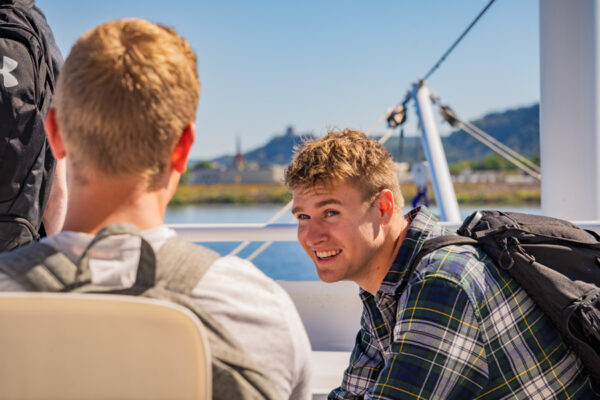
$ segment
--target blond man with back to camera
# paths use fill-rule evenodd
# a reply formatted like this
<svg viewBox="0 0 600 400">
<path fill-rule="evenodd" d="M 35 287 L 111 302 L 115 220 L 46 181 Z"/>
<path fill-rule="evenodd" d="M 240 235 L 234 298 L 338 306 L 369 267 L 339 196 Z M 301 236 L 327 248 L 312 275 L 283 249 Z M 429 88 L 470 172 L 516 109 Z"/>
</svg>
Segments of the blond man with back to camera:
<svg viewBox="0 0 600 400">
<path fill-rule="evenodd" d="M 329 399 L 500 399 L 508 398 L 581 399 L 595 398 L 590 379 L 579 358 L 565 342 L 550 320 L 510 276 L 481 251 L 471 246 L 448 246 L 423 256 L 403 289 L 400 284 L 425 240 L 448 233 L 425 206 L 402 215 L 403 200 L 391 156 L 381 144 L 358 131 L 334 132 L 308 143 L 298 151 L 285 173 L 286 184 L 293 192 L 293 213 L 298 221 L 298 240 L 315 265 L 320 279 L 326 282 L 349 280 L 359 284 L 363 309 L 361 325 L 349 363 L 340 386 L 329 393 Z"/>
<path fill-rule="evenodd" d="M 124 19 L 103 24 L 82 35 L 72 49 L 61 72 L 52 109 L 46 119 L 46 129 L 53 152 L 57 159 L 67 159 L 69 188 L 68 208 L 63 231 L 45 239 L 40 243 L 20 249 L 16 256 L 10 253 L 0 256 L 0 291 L 41 290 L 39 285 L 9 268 L 16 257 L 34 254 L 40 246 L 49 247 L 76 263 L 96 234 L 108 226 L 125 223 L 141 231 L 141 238 L 130 235 L 111 236 L 89 248 L 91 284 L 103 288 L 129 288 L 135 281 L 141 241 L 149 243 L 159 259 L 162 246 L 176 237 L 176 232 L 164 225 L 165 211 L 183 173 L 195 135 L 194 124 L 200 89 L 197 73 L 196 55 L 187 42 L 172 29 L 139 19 Z M 187 296 L 193 305 L 214 320 L 242 351 L 252 367 L 235 370 L 242 382 L 251 368 L 252 379 L 241 383 L 247 388 L 254 386 L 250 392 L 236 388 L 233 380 L 220 381 L 224 375 L 213 372 L 213 391 L 215 398 L 252 397 L 275 399 L 310 399 L 310 345 L 294 305 L 283 289 L 249 262 L 235 257 L 218 257 L 213 254 L 214 260 Z M 44 259 L 35 261 L 45 266 Z"/>
</svg>

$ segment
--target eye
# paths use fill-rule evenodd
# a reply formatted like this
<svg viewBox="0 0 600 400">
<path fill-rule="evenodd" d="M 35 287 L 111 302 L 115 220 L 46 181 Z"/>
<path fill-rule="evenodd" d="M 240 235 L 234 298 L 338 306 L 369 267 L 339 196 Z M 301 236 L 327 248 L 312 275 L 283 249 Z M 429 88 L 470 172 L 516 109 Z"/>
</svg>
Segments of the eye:
<svg viewBox="0 0 600 400">
<path fill-rule="evenodd" d="M 308 215 L 304 214 L 296 214 L 297 221 L 298 220 L 307 220 L 311 218 Z"/>
<path fill-rule="evenodd" d="M 331 217 L 339 215 L 339 212 L 335 210 L 326 210 L 325 212 L 325 216 L 327 217 Z"/>
</svg>

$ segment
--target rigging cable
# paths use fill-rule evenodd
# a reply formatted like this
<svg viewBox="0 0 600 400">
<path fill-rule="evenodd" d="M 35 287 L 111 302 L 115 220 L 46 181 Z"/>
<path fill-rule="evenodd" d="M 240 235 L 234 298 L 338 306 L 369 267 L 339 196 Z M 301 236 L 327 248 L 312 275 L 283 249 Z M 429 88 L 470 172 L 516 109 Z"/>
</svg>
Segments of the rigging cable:
<svg viewBox="0 0 600 400">
<path fill-rule="evenodd" d="M 449 106 L 444 106 L 440 105 L 440 113 L 445 120 L 452 126 L 461 129 L 513 164 L 520 169 L 537 180 L 541 180 L 541 171 L 539 167 L 523 156 L 502 143 L 471 123 L 462 121 L 453 111 Z"/>
<path fill-rule="evenodd" d="M 290 201 L 285 205 L 272 217 L 266 222 L 267 225 L 273 223 L 279 219 L 283 214 L 290 210 L 292 205 L 292 201 Z M 244 241 L 228 254 L 228 255 L 232 256 L 237 254 L 251 243 L 250 241 Z M 250 256 L 256 257 L 260 252 L 255 255 L 256 251 Z M 265 242 L 270 243 L 264 247 L 266 248 L 273 242 Z"/>
<path fill-rule="evenodd" d="M 401 127 L 399 139 L 398 148 L 398 160 L 403 160 L 404 146 L 404 127 Z"/>
<path fill-rule="evenodd" d="M 388 118 L 389 112 L 386 111 L 386 112 L 370 129 L 365 132 L 366 135 L 369 136 L 373 133 L 378 126 Z"/>
<path fill-rule="evenodd" d="M 469 122 L 465 122 L 461 121 L 465 126 L 476 132 L 481 136 L 487 139 L 499 147 L 503 148 L 506 152 L 514 157 L 537 173 L 541 175 L 541 171 L 540 167 L 527 158 L 523 156 L 514 150 L 500 142 L 488 134 L 484 131 Z"/>
<path fill-rule="evenodd" d="M 503 149 L 497 146 L 491 142 L 486 141 L 484 137 L 479 135 L 476 130 L 474 130 L 472 125 L 467 125 L 462 122 L 457 126 L 478 140 L 482 143 L 485 144 L 492 150 L 507 160 L 526 173 L 534 178 L 539 181 L 541 180 L 541 174 L 523 163 Z"/>
<path fill-rule="evenodd" d="M 490 7 L 494 2 L 496 0 L 490 0 L 488 4 L 485 7 L 458 38 L 450 47 L 438 61 L 434 65 L 427 73 L 422 80 L 427 80 L 446 58 L 454 49 L 458 44 L 466 35 Z"/>
<path fill-rule="evenodd" d="M 393 135 L 395 128 L 391 128 L 377 141 L 382 145 Z"/>
</svg>

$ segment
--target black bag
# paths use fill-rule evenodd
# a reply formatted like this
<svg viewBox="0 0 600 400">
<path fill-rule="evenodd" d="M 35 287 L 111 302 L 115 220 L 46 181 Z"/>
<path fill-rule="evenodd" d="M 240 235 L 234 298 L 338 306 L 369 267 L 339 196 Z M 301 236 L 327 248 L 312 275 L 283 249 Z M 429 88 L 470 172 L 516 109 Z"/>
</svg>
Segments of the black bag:
<svg viewBox="0 0 600 400">
<path fill-rule="evenodd" d="M 457 232 L 461 236 L 449 235 L 427 240 L 418 254 L 411 268 L 415 268 L 423 256 L 444 246 L 466 244 L 479 246 L 517 281 L 533 300 L 551 319 L 579 355 L 596 385 L 600 386 L 600 236 L 595 232 L 581 229 L 567 221 L 549 217 L 510 212 L 488 211 L 477 211 L 467 218 Z"/>
<path fill-rule="evenodd" d="M 0 0 L 0 252 L 9 250 L 38 239 L 44 210 L 49 196 L 56 163 L 48 146 L 43 124 L 45 116 L 50 106 L 56 76 L 62 60 L 44 16 L 31 0 Z"/>
</svg>

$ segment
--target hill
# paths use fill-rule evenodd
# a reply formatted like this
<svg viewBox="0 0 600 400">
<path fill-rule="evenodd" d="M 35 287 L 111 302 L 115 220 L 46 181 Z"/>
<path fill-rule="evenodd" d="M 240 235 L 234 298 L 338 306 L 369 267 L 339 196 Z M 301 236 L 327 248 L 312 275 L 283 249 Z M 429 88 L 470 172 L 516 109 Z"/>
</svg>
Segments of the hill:
<svg viewBox="0 0 600 400">
<path fill-rule="evenodd" d="M 540 153 L 539 134 L 539 103 L 531 106 L 487 114 L 483 118 L 470 122 L 510 148 L 525 156 L 532 157 Z M 493 152 L 465 132 L 461 130 L 456 130 L 442 140 L 449 163 L 464 160 L 480 160 Z"/>
<path fill-rule="evenodd" d="M 539 154 L 539 103 L 528 107 L 522 107 L 501 112 L 490 113 L 479 119 L 470 122 L 507 146 L 525 156 L 532 157 Z M 446 156 L 449 163 L 454 163 L 458 161 L 469 161 L 480 160 L 493 153 L 492 151 L 462 130 L 456 130 L 447 136 L 441 138 Z M 402 146 L 402 155 L 400 155 L 400 141 L 397 135 L 386 142 L 386 147 L 396 160 L 400 160 L 412 163 L 417 161 L 426 160 L 420 137 L 406 137 Z"/>
<path fill-rule="evenodd" d="M 287 165 L 292 159 L 294 147 L 302 144 L 304 139 L 315 138 L 310 134 L 296 135 L 292 127 L 288 127 L 283 135 L 275 136 L 266 144 L 259 148 L 250 151 L 243 154 L 246 162 L 255 162 L 261 165 L 270 165 L 274 164 L 283 165 Z M 233 161 L 234 155 L 226 155 L 212 160 L 226 166 L 231 166 Z"/>
<path fill-rule="evenodd" d="M 479 119 L 470 122 L 475 125 L 509 147 L 526 156 L 531 157 L 539 154 L 539 104 L 517 108 L 501 112 L 492 112 Z M 305 138 L 313 138 L 311 134 L 296 135 L 290 126 L 283 135 L 273 137 L 270 141 L 263 146 L 250 151 L 244 154 L 245 160 L 263 165 L 275 164 L 286 165 L 291 161 L 294 146 L 301 144 Z M 462 130 L 457 130 L 442 138 L 443 144 L 448 162 L 452 163 L 465 160 L 470 161 L 481 160 L 493 152 Z M 413 163 L 425 159 L 420 137 L 405 137 L 402 142 L 396 134 L 384 144 L 395 160 Z M 231 166 L 234 155 L 226 155 L 213 160 L 227 166 Z"/>
</svg>

